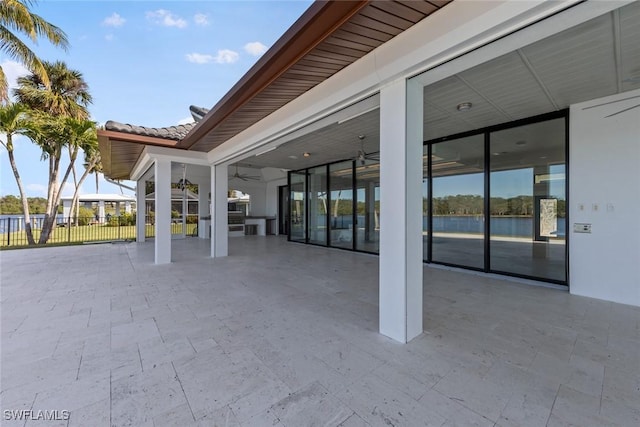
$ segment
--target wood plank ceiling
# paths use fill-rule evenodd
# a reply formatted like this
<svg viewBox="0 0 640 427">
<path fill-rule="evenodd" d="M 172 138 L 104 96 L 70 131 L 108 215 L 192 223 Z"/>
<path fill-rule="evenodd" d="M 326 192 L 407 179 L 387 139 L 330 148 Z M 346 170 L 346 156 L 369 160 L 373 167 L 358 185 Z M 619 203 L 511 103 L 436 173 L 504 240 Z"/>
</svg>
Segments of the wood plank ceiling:
<svg viewBox="0 0 640 427">
<path fill-rule="evenodd" d="M 451 0 L 409 1 L 378 0 L 367 2 L 318 2 L 319 7 L 328 7 L 336 3 L 350 3 L 351 11 L 343 7 L 338 12 L 344 15 L 324 18 L 337 20 L 336 26 L 323 33 L 315 35 L 316 40 L 306 40 L 307 46 L 298 46 L 302 51 L 288 66 L 279 70 L 250 97 L 236 102 L 236 107 L 228 111 L 229 103 L 233 103 L 233 92 L 236 87 L 211 110 L 204 119 L 178 146 L 193 150 L 207 152 L 218 146 L 333 75 L 450 2 Z M 299 44 L 302 40 L 296 40 L 294 36 L 291 41 Z M 266 63 L 272 58 L 265 58 Z"/>
</svg>

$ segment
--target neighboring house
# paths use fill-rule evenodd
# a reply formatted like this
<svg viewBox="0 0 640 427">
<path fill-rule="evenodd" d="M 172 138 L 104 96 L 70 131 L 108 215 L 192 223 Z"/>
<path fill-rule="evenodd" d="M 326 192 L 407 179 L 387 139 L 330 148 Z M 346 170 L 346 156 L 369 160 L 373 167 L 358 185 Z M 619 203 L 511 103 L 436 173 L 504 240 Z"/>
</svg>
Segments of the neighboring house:
<svg viewBox="0 0 640 427">
<path fill-rule="evenodd" d="M 316 2 L 210 111 L 201 111 L 196 124 L 155 130 L 109 122 L 99 136 L 105 176 L 113 178 L 156 182 L 156 216 L 155 263 L 171 261 L 170 212 L 170 184 L 179 178 L 182 163 L 194 172 L 188 178 L 212 199 L 212 257 L 228 255 L 227 192 L 230 186 L 250 195 L 253 214 L 275 216 L 291 241 L 379 253 L 380 332 L 404 343 L 422 332 L 422 263 L 426 262 L 532 279 L 567 287 L 571 293 L 640 306 L 640 55 L 640 1 L 551 2 L 547 1 L 455 1 Z"/>
<path fill-rule="evenodd" d="M 117 217 L 122 213 L 132 213 L 132 207 L 136 207 L 136 198 L 133 196 L 114 194 L 83 194 L 78 196 L 78 205 L 90 208 L 96 210 L 96 222 L 103 223 L 107 220 L 107 215 L 105 209 L 106 205 L 112 205 L 114 208 L 114 213 Z M 62 196 L 61 203 L 63 207 L 63 212 L 64 222 L 70 215 L 73 197 Z"/>
</svg>

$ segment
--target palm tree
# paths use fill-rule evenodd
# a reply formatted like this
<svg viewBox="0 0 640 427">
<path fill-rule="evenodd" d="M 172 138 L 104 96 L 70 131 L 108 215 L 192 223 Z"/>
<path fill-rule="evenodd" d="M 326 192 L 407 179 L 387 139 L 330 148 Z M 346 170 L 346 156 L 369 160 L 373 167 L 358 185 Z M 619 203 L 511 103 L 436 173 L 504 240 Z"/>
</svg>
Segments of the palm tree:
<svg viewBox="0 0 640 427">
<path fill-rule="evenodd" d="M 14 90 L 16 98 L 36 112 L 39 125 L 37 132 L 30 136 L 33 141 L 41 147 L 43 156 L 49 163 L 49 178 L 46 211 L 39 243 L 46 243 L 56 224 L 56 214 L 61 195 L 60 190 L 69 176 L 74 165 L 77 149 L 73 148 L 69 165 L 66 170 L 60 184 L 58 183 L 60 162 L 64 146 L 77 145 L 78 141 L 72 138 L 75 132 L 73 120 L 80 121 L 86 121 L 89 116 L 87 108 L 93 99 L 88 91 L 88 86 L 79 71 L 69 69 L 64 62 L 59 61 L 54 63 L 44 62 L 43 64 L 49 76 L 51 84 L 47 87 L 40 75 L 34 73 L 18 79 L 18 88 Z"/>
<path fill-rule="evenodd" d="M 19 190 L 22 203 L 25 225 L 25 229 L 27 236 L 28 244 L 31 245 L 35 244 L 32 231 L 28 201 L 22 183 L 17 167 L 14 154 L 13 136 L 25 133 L 30 126 L 26 118 L 26 114 L 28 109 L 25 105 L 14 103 L 15 104 L 0 105 L 0 130 L 6 137 L 6 143 L 1 141 L 0 142 L 7 151 L 11 167 Z"/>
<path fill-rule="evenodd" d="M 25 34 L 35 43 L 40 36 L 48 39 L 53 45 L 61 47 L 66 50 L 69 45 L 66 35 L 60 28 L 46 21 L 39 16 L 31 12 L 29 8 L 38 2 L 35 0 L 1 0 L 0 5 L 0 51 L 24 64 L 32 73 L 40 75 L 45 86 L 49 86 L 50 80 L 44 65 L 31 49 L 19 39 L 15 32 Z M 0 103 L 8 103 L 8 86 L 5 75 L 0 66 Z"/>
<path fill-rule="evenodd" d="M 70 134 L 71 140 L 69 141 L 70 155 L 70 159 L 75 162 L 79 149 L 82 149 L 84 153 L 84 171 L 79 180 L 75 186 L 74 194 L 72 199 L 70 217 L 73 217 L 78 202 L 79 190 L 88 175 L 101 166 L 101 161 L 97 138 L 96 127 L 96 123 L 88 120 L 80 120 L 70 118 L 66 119 L 70 126 Z"/>
<path fill-rule="evenodd" d="M 35 110 L 58 116 L 66 116 L 78 119 L 88 119 L 89 115 L 87 107 L 92 102 L 92 98 L 88 91 L 88 86 L 80 72 L 69 68 L 63 61 L 57 61 L 53 63 L 44 61 L 43 65 L 50 79 L 50 85 L 46 85 L 41 75 L 34 73 L 18 78 L 18 88 L 13 91 L 18 100 Z"/>
</svg>

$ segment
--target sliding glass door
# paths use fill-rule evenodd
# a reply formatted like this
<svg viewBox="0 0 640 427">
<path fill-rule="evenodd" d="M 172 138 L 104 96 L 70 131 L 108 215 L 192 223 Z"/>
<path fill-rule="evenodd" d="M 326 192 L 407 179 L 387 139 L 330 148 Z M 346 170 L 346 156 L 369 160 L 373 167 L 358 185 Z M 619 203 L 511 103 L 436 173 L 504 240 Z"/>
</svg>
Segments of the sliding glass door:
<svg viewBox="0 0 640 427">
<path fill-rule="evenodd" d="M 476 135 L 468 137 L 431 144 L 432 207 L 432 234 L 431 259 L 436 262 L 480 269 L 484 269 L 484 239 L 485 233 L 484 218 L 484 135 Z"/>
<path fill-rule="evenodd" d="M 321 245 L 327 245 L 327 166 L 320 166 L 308 170 L 308 209 L 309 213 L 308 220 L 308 242 Z"/>
<path fill-rule="evenodd" d="M 364 164 L 356 166 L 357 210 L 357 222 L 356 249 L 360 251 L 375 253 L 379 253 L 380 219 L 380 165 L 379 161 L 371 160 L 365 160 Z"/>
<path fill-rule="evenodd" d="M 354 224 L 353 217 L 354 210 L 353 183 L 353 161 L 347 161 L 329 165 L 330 174 L 329 178 L 330 186 L 330 246 L 337 247 L 348 249 L 353 249 Z"/>
<path fill-rule="evenodd" d="M 559 281 L 566 280 L 565 222 L 566 212 L 565 139 L 565 118 L 561 118 L 490 133 L 491 170 L 490 179 L 490 211 L 491 218 L 490 231 L 490 270 Z"/>
<path fill-rule="evenodd" d="M 289 222 L 290 226 L 290 240 L 302 242 L 306 242 L 306 173 L 291 172 L 289 177 L 290 201 L 290 218 Z"/>
<path fill-rule="evenodd" d="M 567 282 L 566 218 L 566 160 L 567 140 L 566 113 L 562 112 L 489 128 L 473 133 L 439 139 L 425 145 L 423 184 L 423 256 L 426 261 L 561 283 Z"/>
</svg>

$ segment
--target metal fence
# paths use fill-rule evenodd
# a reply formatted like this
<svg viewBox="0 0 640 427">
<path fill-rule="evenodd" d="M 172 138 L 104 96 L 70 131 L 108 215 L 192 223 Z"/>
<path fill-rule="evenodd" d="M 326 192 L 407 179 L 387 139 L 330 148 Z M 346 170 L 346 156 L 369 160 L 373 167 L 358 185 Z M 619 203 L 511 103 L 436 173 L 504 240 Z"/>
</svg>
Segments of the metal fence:
<svg viewBox="0 0 640 427">
<path fill-rule="evenodd" d="M 72 244 L 86 242 L 126 240 L 136 240 L 136 216 L 128 214 L 122 216 L 108 215 L 104 217 L 80 217 L 76 219 L 58 217 L 56 226 L 46 244 Z M 0 218 L 0 247 L 19 246 L 28 246 L 28 241 L 23 216 Z M 171 229 L 171 234 L 190 236 L 197 235 L 197 229 L 198 215 L 188 215 L 184 225 L 182 217 L 172 218 Z M 38 243 L 42 230 L 43 218 L 37 216 L 31 220 L 32 234 L 36 244 Z M 145 222 L 145 237 L 150 238 L 155 236 L 155 220 L 154 215 L 147 215 Z"/>
</svg>

